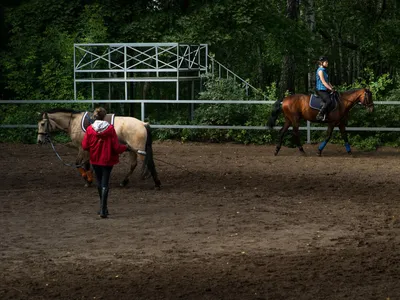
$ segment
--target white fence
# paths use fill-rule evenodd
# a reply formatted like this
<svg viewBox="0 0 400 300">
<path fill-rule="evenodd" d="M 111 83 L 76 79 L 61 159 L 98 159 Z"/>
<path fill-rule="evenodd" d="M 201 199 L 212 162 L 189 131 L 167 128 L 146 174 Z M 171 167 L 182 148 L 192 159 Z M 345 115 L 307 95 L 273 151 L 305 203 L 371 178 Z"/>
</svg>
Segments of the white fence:
<svg viewBox="0 0 400 300">
<path fill-rule="evenodd" d="M 145 120 L 145 104 L 150 103 L 167 104 L 165 103 L 182 104 L 247 104 L 256 105 L 264 104 L 269 105 L 275 103 L 275 101 L 259 100 L 253 100 L 249 101 L 243 100 L 0 100 L 0 104 L 61 104 L 84 103 L 89 104 L 112 103 L 141 103 L 141 120 Z M 266 126 L 230 126 L 208 125 L 169 125 L 151 124 L 152 128 L 171 129 L 223 129 L 246 130 L 266 130 Z M 347 131 L 357 131 L 394 132 L 400 131 L 400 127 L 347 127 Z M 311 126 L 311 123 L 307 121 L 307 126 L 299 128 L 307 131 L 307 143 L 311 143 L 311 131 L 325 131 L 327 127 L 315 126 Z M 17 125 L 9 124 L 1 124 L 0 128 L 37 128 L 37 125 L 29 124 L 21 124 Z M 400 105 L 400 101 L 375 101 L 374 105 Z M 279 130 L 281 127 L 275 127 L 273 128 Z M 267 120 L 269 116 L 266 116 L 266 122 Z"/>
</svg>

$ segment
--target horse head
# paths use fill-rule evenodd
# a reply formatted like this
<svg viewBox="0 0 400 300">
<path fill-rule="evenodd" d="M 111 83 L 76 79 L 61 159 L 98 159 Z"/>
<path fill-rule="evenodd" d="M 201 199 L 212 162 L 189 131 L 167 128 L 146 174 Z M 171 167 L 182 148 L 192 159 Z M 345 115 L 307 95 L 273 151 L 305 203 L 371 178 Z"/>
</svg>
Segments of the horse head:
<svg viewBox="0 0 400 300">
<path fill-rule="evenodd" d="M 41 119 L 38 123 L 38 130 L 37 143 L 41 145 L 41 144 L 45 144 L 49 141 L 50 137 L 50 132 L 53 130 L 51 122 L 49 117 L 47 113 L 46 112 L 41 114 Z"/>
<path fill-rule="evenodd" d="M 366 107 L 366 108 L 370 113 L 373 112 L 374 106 L 373 100 L 372 97 L 372 92 L 367 88 L 362 89 L 363 93 L 359 95 L 360 102 L 362 105 Z"/>
</svg>

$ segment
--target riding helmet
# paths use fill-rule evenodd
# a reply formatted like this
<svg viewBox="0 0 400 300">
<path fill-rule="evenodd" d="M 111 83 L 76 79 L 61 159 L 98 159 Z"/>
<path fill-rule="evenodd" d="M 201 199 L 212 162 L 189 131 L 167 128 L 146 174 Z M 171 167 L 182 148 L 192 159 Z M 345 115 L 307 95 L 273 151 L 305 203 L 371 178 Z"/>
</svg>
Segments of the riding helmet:
<svg viewBox="0 0 400 300">
<path fill-rule="evenodd" d="M 328 61 L 328 58 L 325 56 L 320 56 L 319 59 L 320 62 Z"/>
</svg>

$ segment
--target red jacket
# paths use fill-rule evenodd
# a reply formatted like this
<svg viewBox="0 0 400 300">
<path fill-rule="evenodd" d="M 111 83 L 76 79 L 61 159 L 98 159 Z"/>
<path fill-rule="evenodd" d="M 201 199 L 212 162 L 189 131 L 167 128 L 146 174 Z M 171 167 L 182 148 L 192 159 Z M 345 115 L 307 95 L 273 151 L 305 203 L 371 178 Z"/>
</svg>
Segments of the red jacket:
<svg viewBox="0 0 400 300">
<path fill-rule="evenodd" d="M 90 152 L 90 163 L 94 165 L 111 166 L 116 165 L 119 161 L 119 154 L 120 154 L 127 150 L 127 146 L 119 143 L 118 137 L 114 128 L 111 124 L 103 123 L 103 132 L 96 125 L 97 120 L 95 123 L 88 127 L 85 135 L 82 141 L 82 148 Z M 104 130 L 104 124 L 106 124 L 105 128 Z M 97 131 L 93 128 L 97 128 Z"/>
</svg>

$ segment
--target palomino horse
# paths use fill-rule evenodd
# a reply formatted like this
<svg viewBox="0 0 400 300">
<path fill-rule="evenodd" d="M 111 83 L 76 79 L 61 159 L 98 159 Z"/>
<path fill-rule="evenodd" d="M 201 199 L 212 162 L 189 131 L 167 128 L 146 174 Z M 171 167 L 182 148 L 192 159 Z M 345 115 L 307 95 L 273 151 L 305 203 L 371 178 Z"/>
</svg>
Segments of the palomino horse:
<svg viewBox="0 0 400 300">
<path fill-rule="evenodd" d="M 280 131 L 279 140 L 275 151 L 275 155 L 278 154 L 282 144 L 283 138 L 289 127 L 292 126 L 295 139 L 295 141 L 301 153 L 305 154 L 300 139 L 299 130 L 300 120 L 302 119 L 317 123 L 316 117 L 319 111 L 310 107 L 310 96 L 302 94 L 295 94 L 286 97 L 281 101 L 276 101 L 270 117 L 267 124 L 271 129 L 274 126 L 279 114 L 283 109 L 285 120 L 285 122 Z M 318 155 L 321 155 L 324 148 L 330 139 L 333 131 L 334 127 L 338 126 L 345 144 L 345 146 L 347 153 L 351 154 L 351 148 L 349 144 L 345 127 L 347 123 L 348 115 L 349 111 L 355 104 L 360 103 L 368 109 L 369 113 L 373 111 L 374 106 L 372 98 L 372 94 L 369 89 L 363 88 L 361 89 L 355 89 L 339 93 L 339 100 L 336 108 L 327 115 L 327 119 L 322 123 L 327 123 L 328 126 L 326 139 L 319 145 L 318 151 Z"/>
<path fill-rule="evenodd" d="M 78 150 L 78 155 L 76 159 L 76 164 L 82 176 L 89 185 L 92 183 L 93 177 L 89 162 L 89 157 L 88 152 L 82 149 L 81 143 L 85 133 L 82 128 L 82 119 L 85 113 L 69 109 L 53 109 L 41 114 L 41 119 L 38 123 L 38 133 L 37 142 L 44 145 L 49 139 L 49 133 L 58 130 L 65 131 L 70 136 L 72 143 Z M 156 188 L 160 187 L 161 183 L 158 177 L 154 163 L 152 145 L 152 138 L 149 124 L 132 117 L 116 116 L 114 119 L 114 126 L 120 142 L 128 144 L 134 151 L 129 152 L 130 158 L 130 169 L 120 185 L 125 186 L 129 181 L 129 177 L 133 172 L 137 165 L 138 156 L 143 162 L 142 177 L 145 177 L 145 170 L 148 170 L 153 178 Z"/>
</svg>

